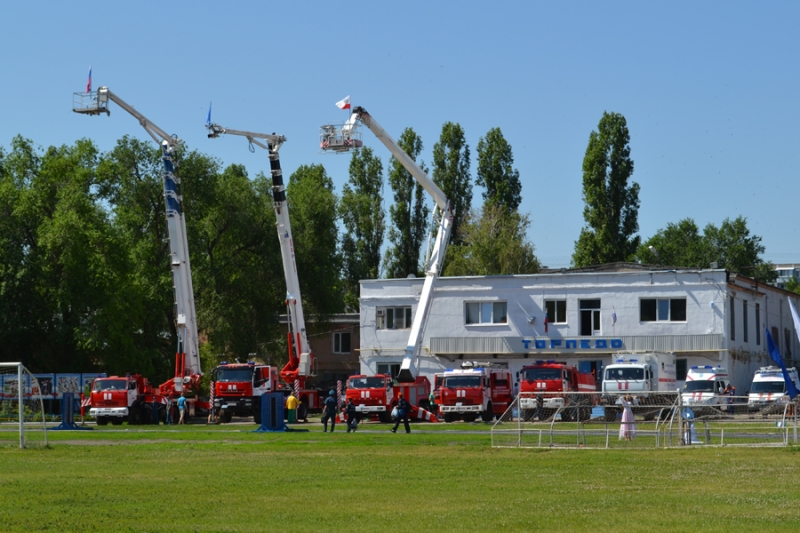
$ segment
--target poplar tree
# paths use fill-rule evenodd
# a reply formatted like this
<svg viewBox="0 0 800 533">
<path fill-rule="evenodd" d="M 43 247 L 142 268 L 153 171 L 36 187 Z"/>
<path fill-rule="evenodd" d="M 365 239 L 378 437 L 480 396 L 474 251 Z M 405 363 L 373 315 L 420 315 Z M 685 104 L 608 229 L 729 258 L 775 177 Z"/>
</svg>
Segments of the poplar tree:
<svg viewBox="0 0 800 533">
<path fill-rule="evenodd" d="M 463 239 L 460 229 L 463 221 L 466 219 L 471 208 L 472 194 L 472 186 L 470 174 L 470 150 L 465 138 L 464 129 L 457 123 L 447 122 L 443 126 L 439 142 L 434 145 L 433 154 L 433 181 L 439 186 L 454 208 L 456 215 L 451 232 L 451 244 L 458 245 L 462 243 Z"/>
</svg>

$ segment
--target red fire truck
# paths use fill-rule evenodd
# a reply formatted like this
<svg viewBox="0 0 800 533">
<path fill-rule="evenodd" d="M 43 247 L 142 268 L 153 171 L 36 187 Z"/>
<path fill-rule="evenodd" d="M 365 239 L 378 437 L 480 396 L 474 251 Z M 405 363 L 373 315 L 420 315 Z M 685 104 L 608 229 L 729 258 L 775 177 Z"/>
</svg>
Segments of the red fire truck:
<svg viewBox="0 0 800 533">
<path fill-rule="evenodd" d="M 97 425 L 107 425 L 110 420 L 115 425 L 120 425 L 124 420 L 131 424 L 152 423 L 154 410 L 158 412 L 159 421 L 166 421 L 166 398 L 158 394 L 147 379 L 138 374 L 122 377 L 114 376 L 96 379 L 93 383 L 90 399 L 90 416 L 95 417 Z"/>
<path fill-rule="evenodd" d="M 214 409 L 224 423 L 230 422 L 234 415 L 252 417 L 257 424 L 261 422 L 260 407 L 263 394 L 277 391 L 278 385 L 278 372 L 277 367 L 253 363 L 231 363 L 223 362 L 212 372 L 212 380 L 214 384 Z"/>
<path fill-rule="evenodd" d="M 466 422 L 475 421 L 480 414 L 483 421 L 491 421 L 494 416 L 501 416 L 506 410 L 512 401 L 511 374 L 507 369 L 493 368 L 490 363 L 480 363 L 464 362 L 461 369 L 449 369 L 445 371 L 441 381 L 438 410 L 446 422 L 451 422 L 462 416 Z"/>
<path fill-rule="evenodd" d="M 419 408 L 429 411 L 430 382 L 425 376 L 418 376 L 413 383 L 394 383 L 390 375 L 378 374 L 373 376 L 359 375 L 351 376 L 347 381 L 346 399 L 352 399 L 358 413 L 364 418 L 368 418 L 376 414 L 381 422 L 390 422 L 390 414 L 393 406 L 397 404 L 399 394 L 403 393 L 404 397 L 412 407 L 411 418 L 419 418 Z M 430 421 L 437 421 L 435 417 Z"/>
<path fill-rule="evenodd" d="M 573 403 L 580 405 L 580 409 L 563 409 L 566 405 L 571 405 L 569 392 L 597 392 L 595 375 L 588 373 L 580 373 L 577 368 L 563 362 L 549 361 L 537 361 L 532 365 L 523 367 L 520 373 L 520 407 L 523 418 L 530 421 L 538 414 L 540 420 L 551 417 L 561 409 L 561 419 L 565 421 L 576 419 L 587 420 L 591 417 L 591 413 L 593 401 L 591 395 L 575 395 Z"/>
</svg>

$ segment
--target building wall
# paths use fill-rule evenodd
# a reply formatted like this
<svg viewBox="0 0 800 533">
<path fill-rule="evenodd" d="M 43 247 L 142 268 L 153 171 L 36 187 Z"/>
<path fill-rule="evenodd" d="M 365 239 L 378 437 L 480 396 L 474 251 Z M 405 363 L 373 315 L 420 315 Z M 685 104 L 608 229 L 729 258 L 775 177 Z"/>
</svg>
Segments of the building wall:
<svg viewBox="0 0 800 533">
<path fill-rule="evenodd" d="M 672 351 L 689 366 L 709 364 L 727 366 L 739 394 L 748 389 L 754 371 L 760 366 L 769 364 L 763 328 L 776 326 L 781 333 L 781 350 L 789 365 L 797 355 L 797 340 L 788 311 L 787 299 L 790 293 L 755 283 L 747 278 L 730 276 L 726 271 L 710 270 L 583 272 L 566 271 L 532 275 L 441 278 L 435 291 L 429 319 L 423 335 L 420 372 L 429 377 L 464 360 L 488 360 L 504 364 L 515 372 L 533 359 L 557 359 L 599 370 L 611 361 L 614 354 L 625 351 Z M 408 340 L 409 329 L 378 329 L 377 312 L 380 308 L 410 306 L 414 313 L 424 279 L 361 281 L 361 372 L 376 373 L 380 364 L 400 364 Z M 645 322 L 640 320 L 641 299 L 686 299 L 686 320 Z M 466 302 L 506 302 L 507 322 L 502 324 L 466 324 Z M 582 336 L 580 300 L 599 300 L 599 329 Z M 566 324 L 549 323 L 545 333 L 545 300 L 566 300 Z M 756 336 L 755 304 L 759 305 L 762 332 Z M 747 309 L 747 341 L 744 340 L 744 305 Z M 784 331 L 791 330 L 790 344 L 785 346 Z M 731 319 L 736 326 L 731 339 Z"/>
</svg>

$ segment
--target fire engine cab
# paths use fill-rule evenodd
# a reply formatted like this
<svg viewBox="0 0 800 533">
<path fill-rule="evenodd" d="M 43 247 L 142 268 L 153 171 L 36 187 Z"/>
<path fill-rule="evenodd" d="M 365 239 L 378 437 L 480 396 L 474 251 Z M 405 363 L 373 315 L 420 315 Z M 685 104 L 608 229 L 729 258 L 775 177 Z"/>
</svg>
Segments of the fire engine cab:
<svg viewBox="0 0 800 533">
<path fill-rule="evenodd" d="M 565 397 L 571 392 L 597 392 L 595 375 L 588 373 L 580 373 L 576 367 L 562 362 L 550 361 L 536 361 L 535 364 L 523 367 L 520 373 L 520 409 L 525 420 L 533 420 L 537 412 L 540 420 L 551 417 L 561 409 L 561 420 L 568 421 L 577 415 L 583 420 L 590 418 L 592 407 L 592 399 L 590 395 L 576 395 L 576 401 L 583 405 L 578 413 L 573 409 L 563 409 L 567 404 Z"/>
<path fill-rule="evenodd" d="M 462 416 L 466 422 L 475 421 L 479 415 L 486 422 L 491 421 L 494 416 L 502 416 L 512 401 L 511 380 L 511 373 L 506 369 L 492 368 L 490 363 L 482 363 L 464 362 L 461 369 L 447 369 L 442 377 L 439 399 L 439 413 L 444 416 L 445 422 L 451 422 Z"/>
<path fill-rule="evenodd" d="M 107 425 L 110 420 L 115 425 L 121 425 L 124 420 L 130 424 L 151 423 L 154 409 L 158 409 L 158 416 L 161 421 L 165 421 L 166 413 L 164 406 L 166 399 L 158 394 L 146 378 L 138 374 L 122 377 L 114 376 L 96 379 L 93 383 L 90 400 L 90 416 L 95 417 L 97 425 Z"/>
<path fill-rule="evenodd" d="M 430 383 L 427 377 L 418 376 L 413 383 L 394 383 L 390 375 L 378 374 L 373 376 L 359 375 L 351 376 L 347 383 L 346 399 L 352 399 L 358 413 L 363 417 L 377 416 L 381 422 L 389 422 L 392 407 L 397 404 L 399 394 L 403 393 L 404 397 L 413 408 L 421 408 L 427 410 L 429 407 Z"/>
<path fill-rule="evenodd" d="M 261 396 L 266 393 L 276 391 L 278 386 L 278 372 L 277 367 L 252 363 L 232 363 L 222 362 L 213 372 L 212 379 L 215 383 L 214 388 L 214 411 L 220 414 L 223 422 L 230 422 L 233 416 L 253 416 L 255 423 L 260 423 Z"/>
</svg>

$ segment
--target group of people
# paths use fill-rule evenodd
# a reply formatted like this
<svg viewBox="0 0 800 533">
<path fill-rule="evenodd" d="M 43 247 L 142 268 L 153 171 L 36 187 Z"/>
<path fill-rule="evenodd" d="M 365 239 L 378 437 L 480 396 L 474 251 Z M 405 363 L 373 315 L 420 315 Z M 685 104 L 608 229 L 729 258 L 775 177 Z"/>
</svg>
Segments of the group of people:
<svg viewBox="0 0 800 533">
<path fill-rule="evenodd" d="M 322 421 L 324 432 L 328 432 L 328 424 L 330 421 L 330 431 L 334 432 L 338 410 L 338 402 L 335 393 L 332 389 L 324 402 Z M 390 431 L 395 434 L 401 422 L 405 423 L 404 424 L 406 434 L 411 432 L 409 423 L 410 405 L 404 397 L 403 393 L 400 392 L 397 404 L 393 410 L 393 416 L 396 422 L 394 427 Z M 347 433 L 354 432 L 358 429 L 359 416 L 355 405 L 352 398 L 348 398 L 342 412 L 346 415 Z"/>
</svg>

